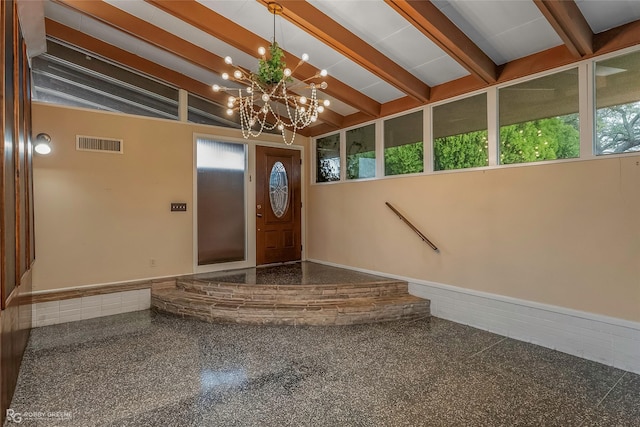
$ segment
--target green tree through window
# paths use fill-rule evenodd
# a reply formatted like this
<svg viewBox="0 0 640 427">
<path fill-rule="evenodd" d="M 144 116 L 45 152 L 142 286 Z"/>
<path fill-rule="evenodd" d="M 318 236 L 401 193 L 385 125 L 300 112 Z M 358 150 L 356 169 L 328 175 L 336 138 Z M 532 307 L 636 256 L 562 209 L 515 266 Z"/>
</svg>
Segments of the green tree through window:
<svg viewBox="0 0 640 427">
<path fill-rule="evenodd" d="M 424 170 L 423 159 L 423 141 L 411 144 L 407 144 L 394 147 L 385 148 L 385 175 L 396 175 L 422 172 Z"/>
<path fill-rule="evenodd" d="M 578 114 L 572 114 L 564 116 L 537 120 L 500 127 L 500 164 L 508 164 L 570 158 L 575 158 L 579 156 L 580 143 L 578 125 Z"/>
<path fill-rule="evenodd" d="M 597 109 L 596 125 L 597 133 L 597 154 L 609 154 L 636 151 L 640 151 L 640 102 L 636 102 L 627 104 Z"/>
<path fill-rule="evenodd" d="M 466 168 L 488 166 L 488 154 L 487 131 L 476 131 L 462 134 L 438 138 L 434 140 L 434 170 L 445 170 Z"/>
</svg>

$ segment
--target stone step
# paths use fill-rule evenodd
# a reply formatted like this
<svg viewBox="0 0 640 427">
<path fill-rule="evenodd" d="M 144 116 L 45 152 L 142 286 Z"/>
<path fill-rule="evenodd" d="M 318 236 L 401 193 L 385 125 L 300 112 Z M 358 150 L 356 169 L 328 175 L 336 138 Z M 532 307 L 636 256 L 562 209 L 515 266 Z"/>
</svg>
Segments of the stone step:
<svg viewBox="0 0 640 427">
<path fill-rule="evenodd" d="M 299 302 L 297 303 L 312 302 L 320 300 L 341 300 L 354 298 L 399 296 L 408 294 L 408 282 L 395 280 L 344 284 L 280 285 L 268 285 L 215 282 L 188 279 L 177 281 L 177 288 L 182 289 L 187 292 L 204 295 L 220 299 L 233 300 L 271 301 L 278 303 Z"/>
<path fill-rule="evenodd" d="M 226 322 L 246 324 L 315 325 L 348 325 L 398 320 L 408 320 L 427 317 L 430 315 L 430 301 L 407 294 L 401 295 L 350 298 L 324 298 L 313 301 L 301 302 L 291 298 L 288 302 L 277 300 L 269 300 L 223 299 L 194 292 L 188 292 L 181 288 L 152 290 L 151 306 L 155 310 L 185 317 L 191 317 L 210 322 Z"/>
</svg>

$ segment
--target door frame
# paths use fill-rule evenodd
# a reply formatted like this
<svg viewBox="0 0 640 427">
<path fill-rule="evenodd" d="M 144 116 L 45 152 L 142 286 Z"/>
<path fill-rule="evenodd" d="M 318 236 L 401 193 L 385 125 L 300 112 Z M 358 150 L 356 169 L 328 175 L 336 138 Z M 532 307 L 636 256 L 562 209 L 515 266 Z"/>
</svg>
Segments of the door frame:
<svg viewBox="0 0 640 427">
<path fill-rule="evenodd" d="M 287 145 L 282 142 L 272 142 L 264 140 L 247 139 L 204 133 L 194 132 L 192 144 L 192 166 L 193 172 L 192 187 L 193 191 L 191 212 L 193 225 L 193 252 L 192 259 L 193 273 L 202 273 L 236 269 L 256 267 L 256 147 L 261 146 L 298 150 L 302 161 L 300 172 L 301 186 L 301 199 L 302 203 L 301 214 L 301 240 L 302 248 L 301 259 L 306 260 L 306 194 L 307 190 L 306 179 L 306 168 L 305 145 Z M 198 249 L 197 234 L 198 230 L 197 213 L 197 138 L 205 138 L 228 143 L 241 143 L 247 147 L 247 175 L 245 181 L 245 223 L 246 249 L 244 261 L 239 261 L 213 264 L 201 266 L 197 264 L 198 256 Z M 272 136 L 266 135 L 265 139 Z"/>
<path fill-rule="evenodd" d="M 256 210 L 261 202 L 264 206 L 261 214 L 256 212 L 255 218 L 259 216 L 264 217 L 261 226 L 263 230 L 259 232 L 256 219 L 256 261 L 261 260 L 260 266 L 290 262 L 302 260 L 302 251 L 303 247 L 302 238 L 302 159 L 300 150 L 290 150 L 285 147 L 275 147 L 256 145 L 256 166 L 259 161 L 264 162 L 266 175 L 259 177 L 264 172 L 256 170 L 256 197 L 254 203 Z M 279 222 L 279 218 L 273 215 L 273 209 L 270 199 L 270 172 L 274 164 L 269 159 L 277 158 L 282 160 L 285 164 L 289 163 L 286 159 L 291 158 L 291 169 L 285 168 L 285 173 L 288 177 L 289 197 L 288 206 L 285 212 L 290 218 L 289 224 L 294 225 L 294 245 L 292 250 L 281 247 L 275 251 L 279 252 L 284 251 L 288 254 L 279 253 L 278 260 L 274 259 L 273 254 L 266 246 L 266 236 L 267 230 L 282 230 L 283 223 Z M 259 159 L 257 151 L 263 151 Z M 261 236 L 262 247 L 258 245 Z M 257 199 L 257 194 L 261 194 L 261 199 Z M 260 179 L 262 188 L 257 185 Z M 297 174 L 297 179 L 293 179 Z"/>
</svg>

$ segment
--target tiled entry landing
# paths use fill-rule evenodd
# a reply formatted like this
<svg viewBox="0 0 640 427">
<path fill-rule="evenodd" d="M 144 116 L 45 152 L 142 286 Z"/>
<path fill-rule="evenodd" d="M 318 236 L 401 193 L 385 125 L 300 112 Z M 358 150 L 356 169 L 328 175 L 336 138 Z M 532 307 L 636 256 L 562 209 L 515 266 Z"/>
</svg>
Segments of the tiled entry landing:
<svg viewBox="0 0 640 427">
<path fill-rule="evenodd" d="M 573 427 L 602 426 L 636 427 L 640 425 L 640 376 L 632 373 L 440 319 L 392 322 L 350 326 L 312 327 L 213 324 L 144 311 L 33 329 L 10 408 L 19 413 L 67 413 L 71 419 L 32 421 L 24 418 L 20 425 L 53 427 L 236 426 L 248 427 L 391 426 L 498 426 Z"/>
<path fill-rule="evenodd" d="M 430 315 L 429 301 L 409 294 L 407 282 L 308 262 L 300 262 L 292 264 L 232 271 L 178 278 L 175 286 L 152 287 L 151 304 L 153 309 L 161 312 L 213 322 L 226 322 L 248 324 L 311 325 L 344 325 L 425 318 Z"/>
<path fill-rule="evenodd" d="M 302 261 L 269 266 L 233 270 L 198 274 L 188 277 L 204 281 L 260 285 L 316 285 L 382 282 L 393 280 L 382 276 L 374 275 L 312 262 Z"/>
</svg>

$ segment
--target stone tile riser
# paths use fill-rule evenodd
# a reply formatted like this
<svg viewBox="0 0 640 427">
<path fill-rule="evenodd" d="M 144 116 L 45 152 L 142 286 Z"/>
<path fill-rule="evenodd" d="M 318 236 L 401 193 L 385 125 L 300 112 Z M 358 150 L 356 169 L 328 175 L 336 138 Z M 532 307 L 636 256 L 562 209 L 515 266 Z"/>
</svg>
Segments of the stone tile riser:
<svg viewBox="0 0 640 427">
<path fill-rule="evenodd" d="M 167 288 L 157 289 L 152 294 L 152 307 L 156 310 L 186 317 L 192 317 L 209 322 L 226 322 L 247 324 L 296 325 L 348 325 L 406 319 L 423 318 L 429 316 L 429 301 L 409 295 L 407 283 L 394 281 L 373 283 L 362 283 L 339 285 L 253 285 L 231 283 L 205 283 L 196 280 L 190 281 L 180 280 L 174 289 Z"/>
<path fill-rule="evenodd" d="M 407 284 L 402 282 L 396 282 L 375 284 L 338 286 L 334 285 L 312 285 L 289 286 L 267 285 L 219 284 L 210 284 L 190 283 L 182 281 L 178 283 L 178 288 L 191 293 L 200 294 L 219 299 L 232 300 L 256 300 L 260 301 L 269 300 L 279 303 L 286 303 L 290 301 L 305 302 L 312 302 L 325 299 L 347 299 L 363 297 L 384 297 L 398 295 L 406 295 L 408 291 Z"/>
</svg>

